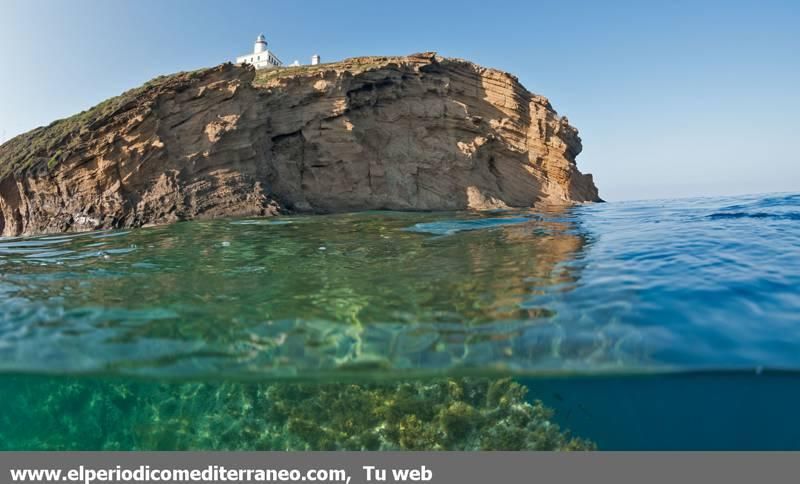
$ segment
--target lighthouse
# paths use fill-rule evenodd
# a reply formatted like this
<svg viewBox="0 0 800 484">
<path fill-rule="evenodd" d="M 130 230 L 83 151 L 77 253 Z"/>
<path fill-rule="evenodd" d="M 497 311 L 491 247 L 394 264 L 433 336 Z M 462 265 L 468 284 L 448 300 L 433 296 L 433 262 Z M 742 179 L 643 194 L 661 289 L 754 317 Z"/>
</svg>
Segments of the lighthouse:
<svg viewBox="0 0 800 484">
<path fill-rule="evenodd" d="M 265 69 L 278 67 L 282 66 L 282 63 L 275 54 L 268 50 L 267 46 L 267 42 L 264 34 L 259 34 L 255 41 L 252 53 L 236 57 L 236 64 L 248 64 L 252 65 L 257 69 Z"/>
<path fill-rule="evenodd" d="M 263 34 L 259 34 L 255 42 L 254 47 L 254 54 L 258 54 L 266 51 L 267 49 L 267 44 L 265 36 Z"/>
</svg>

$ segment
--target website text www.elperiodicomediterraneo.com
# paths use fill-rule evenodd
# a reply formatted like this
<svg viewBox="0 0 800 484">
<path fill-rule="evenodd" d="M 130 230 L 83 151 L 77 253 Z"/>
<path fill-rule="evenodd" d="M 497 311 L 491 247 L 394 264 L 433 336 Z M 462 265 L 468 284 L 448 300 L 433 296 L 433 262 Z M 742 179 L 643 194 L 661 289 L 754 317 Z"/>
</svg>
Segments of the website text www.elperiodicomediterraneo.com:
<svg viewBox="0 0 800 484">
<path fill-rule="evenodd" d="M 304 482 L 350 484 L 351 477 L 346 469 L 310 469 L 306 470 L 290 469 L 227 468 L 219 465 L 210 465 L 203 468 L 157 468 L 147 465 L 141 465 L 133 468 L 121 467 L 96 469 L 83 466 L 70 469 L 34 469 L 30 468 L 10 469 L 11 482 L 78 482 L 86 484 L 105 482 L 235 482 L 287 483 Z M 417 469 L 391 469 L 391 476 L 395 482 L 412 482 L 431 481 L 433 472 L 424 466 Z M 365 481 L 386 480 L 386 470 L 370 466 L 363 466 Z"/>
</svg>

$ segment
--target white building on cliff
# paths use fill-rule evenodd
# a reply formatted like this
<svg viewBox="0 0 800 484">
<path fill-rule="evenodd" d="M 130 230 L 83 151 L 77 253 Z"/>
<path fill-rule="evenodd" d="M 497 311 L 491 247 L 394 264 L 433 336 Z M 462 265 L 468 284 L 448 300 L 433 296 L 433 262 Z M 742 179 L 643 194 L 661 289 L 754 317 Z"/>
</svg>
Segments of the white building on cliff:
<svg viewBox="0 0 800 484">
<path fill-rule="evenodd" d="M 257 69 L 272 68 L 282 66 L 282 62 L 270 51 L 267 48 L 267 44 L 264 34 L 259 34 L 255 42 L 253 52 L 249 54 L 237 57 L 235 62 L 238 64 L 243 64 L 245 63 L 253 65 Z"/>
<path fill-rule="evenodd" d="M 282 62 L 274 53 L 267 49 L 267 42 L 263 34 L 259 34 L 255 42 L 253 52 L 249 54 L 236 57 L 236 64 L 251 64 L 257 69 L 266 69 L 284 66 Z M 312 56 L 311 64 L 316 65 L 320 63 L 320 57 L 316 54 Z M 291 66 L 300 66 L 299 61 L 295 61 Z"/>
</svg>

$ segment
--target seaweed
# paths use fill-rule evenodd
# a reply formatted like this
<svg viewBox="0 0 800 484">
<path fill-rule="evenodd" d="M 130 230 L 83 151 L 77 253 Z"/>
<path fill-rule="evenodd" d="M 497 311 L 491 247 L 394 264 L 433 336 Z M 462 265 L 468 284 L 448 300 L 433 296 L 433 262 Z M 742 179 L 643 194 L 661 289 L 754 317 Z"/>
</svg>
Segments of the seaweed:
<svg viewBox="0 0 800 484">
<path fill-rule="evenodd" d="M 143 381 L 93 380 L 13 377 L 13 396 L 0 405 L 0 449 L 11 450 L 594 450 L 592 441 L 572 437 L 552 421 L 553 412 L 538 401 L 526 401 L 526 388 L 510 379 L 453 378 L 424 381 L 376 383 L 158 383 Z"/>
</svg>

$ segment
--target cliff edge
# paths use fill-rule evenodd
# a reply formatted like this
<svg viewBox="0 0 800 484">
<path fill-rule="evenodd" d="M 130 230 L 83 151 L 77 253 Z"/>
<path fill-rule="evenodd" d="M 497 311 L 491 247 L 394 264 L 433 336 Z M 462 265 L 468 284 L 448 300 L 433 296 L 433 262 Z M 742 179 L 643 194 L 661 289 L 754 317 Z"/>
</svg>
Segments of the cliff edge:
<svg viewBox="0 0 800 484">
<path fill-rule="evenodd" d="M 203 217 L 269 215 L 285 212 L 330 212 L 380 209 L 407 210 L 491 209 L 601 200 L 590 175 L 580 174 L 574 161 L 582 146 L 576 129 L 554 111 L 547 99 L 526 90 L 513 75 L 467 62 L 426 53 L 402 57 L 361 57 L 328 64 L 259 71 L 229 64 L 193 72 L 160 77 L 77 115 L 25 133 L 0 146 L 0 233 L 5 236 L 37 233 L 132 227 Z"/>
</svg>

